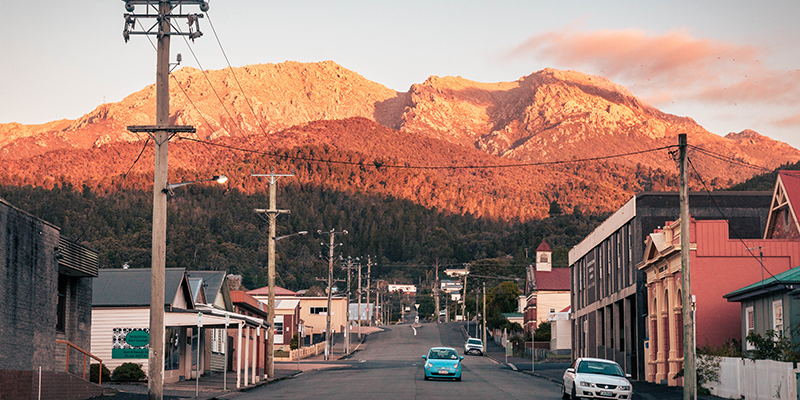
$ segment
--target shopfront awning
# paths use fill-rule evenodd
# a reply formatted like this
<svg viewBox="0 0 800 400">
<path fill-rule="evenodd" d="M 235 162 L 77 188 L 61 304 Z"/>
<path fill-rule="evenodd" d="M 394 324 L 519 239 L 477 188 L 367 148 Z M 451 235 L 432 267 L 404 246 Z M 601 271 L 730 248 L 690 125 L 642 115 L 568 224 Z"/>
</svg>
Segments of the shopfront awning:
<svg viewBox="0 0 800 400">
<path fill-rule="evenodd" d="M 248 316 L 223 310 L 216 309 L 202 304 L 197 304 L 195 310 L 174 310 L 165 312 L 165 326 L 172 327 L 181 326 L 185 326 L 189 327 L 198 325 L 199 314 L 202 314 L 202 323 L 204 328 L 226 328 L 226 315 L 228 318 L 228 327 L 235 326 L 239 324 L 245 326 L 269 328 L 271 325 L 262 319 Z"/>
</svg>

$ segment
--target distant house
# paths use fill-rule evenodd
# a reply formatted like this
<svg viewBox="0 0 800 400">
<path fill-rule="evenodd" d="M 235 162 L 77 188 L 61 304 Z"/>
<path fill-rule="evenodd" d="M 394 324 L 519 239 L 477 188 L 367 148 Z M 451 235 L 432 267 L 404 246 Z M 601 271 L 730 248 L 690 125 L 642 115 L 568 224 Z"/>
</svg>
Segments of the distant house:
<svg viewBox="0 0 800 400">
<path fill-rule="evenodd" d="M 548 313 L 548 320 L 551 325 L 551 335 L 550 350 L 557 354 L 570 354 L 571 350 L 571 307 L 569 306 L 557 312 Z"/>
<path fill-rule="evenodd" d="M 742 322 L 739 335 L 744 350 L 752 349 L 752 344 L 747 342 L 746 337 L 751 331 L 764 336 L 771 329 L 780 335 L 791 338 L 792 343 L 800 343 L 800 337 L 790 328 L 799 324 L 798 313 L 800 309 L 800 289 L 800 262 L 793 260 L 792 268 L 787 271 L 778 273 L 769 266 L 769 274 L 760 280 L 725 294 L 726 301 L 740 303 L 740 318 Z M 772 239 L 779 243 L 800 241 L 800 219 L 797 211 L 800 207 L 800 171 L 779 171 L 773 194 L 768 221 L 764 234 L 764 239 Z M 772 246 L 764 246 L 758 250 L 758 257 L 763 252 L 773 252 Z"/>
<path fill-rule="evenodd" d="M 60 228 L 19 209 L 0 198 L 0 293 L 0 385 L 3 399 L 29 399 L 38 397 L 39 368 L 41 368 L 42 399 L 78 399 L 101 395 L 102 389 L 82 379 L 83 357 L 73 346 L 70 351 L 69 370 L 72 374 L 66 374 L 68 342 L 89 352 L 91 343 L 92 313 L 91 307 L 92 283 L 98 272 L 98 255 L 94 251 L 61 237 Z"/>
<path fill-rule="evenodd" d="M 101 269 L 95 282 L 92 305 L 92 351 L 105 360 L 111 370 L 125 362 L 141 363 L 143 370 L 148 371 L 149 343 L 149 322 L 151 269 Z M 165 272 L 164 319 L 165 330 L 164 367 L 164 382 L 176 382 L 196 375 L 195 366 L 200 365 L 200 373 L 206 372 L 204 359 L 206 352 L 202 352 L 198 361 L 197 352 L 198 346 L 205 349 L 211 330 L 231 327 L 234 332 L 247 332 L 266 329 L 267 325 L 264 320 L 209 307 L 199 307 L 195 304 L 186 271 L 181 268 L 166 268 Z M 255 374 L 254 362 L 244 365 L 232 364 L 238 375 L 249 370 Z M 235 348 L 244 352 L 256 347 L 242 347 Z M 198 295 L 206 291 L 198 289 Z M 245 386 L 249 378 L 244 378 Z"/>
<path fill-rule="evenodd" d="M 202 286 L 205 301 L 199 301 L 195 295 L 195 304 L 197 308 L 202 309 L 206 307 L 229 312 L 235 312 L 231 300 L 229 287 L 226 282 L 226 271 L 187 271 L 187 275 L 193 293 L 195 293 L 195 288 L 192 282 L 200 281 L 198 286 Z M 228 350 L 228 343 L 234 339 L 227 336 L 227 332 L 224 328 L 210 329 L 210 343 L 207 341 L 205 362 L 204 367 L 206 371 L 219 372 L 223 372 L 226 366 L 225 359 L 229 353 Z M 228 363 L 228 368 L 232 367 L 232 363 Z"/>
<path fill-rule="evenodd" d="M 543 241 L 537 249 L 535 266 L 528 266 L 526 273 L 525 298 L 523 311 L 524 317 L 523 327 L 526 333 L 534 331 L 539 324 L 548 321 L 549 314 L 570 306 L 570 270 L 566 268 L 552 268 L 552 251 L 547 242 Z"/>
<path fill-rule="evenodd" d="M 392 292 L 407 293 L 416 293 L 416 289 L 417 290 L 415 285 L 401 284 L 389 284 L 387 288 L 390 293 Z"/>
<path fill-rule="evenodd" d="M 298 293 L 280 287 L 276 287 L 276 305 L 279 300 L 299 300 L 298 304 L 299 312 L 299 320 L 296 329 L 299 329 L 299 325 L 303 325 L 305 337 L 310 338 L 308 344 L 324 341 L 324 337 L 327 325 L 328 306 L 327 301 L 327 296 L 321 297 L 303 297 Z M 343 332 L 346 323 L 347 301 L 345 297 L 333 296 L 331 300 L 331 330 L 335 332 Z M 268 300 L 269 289 L 267 286 L 247 292 L 264 303 Z M 290 337 L 282 339 L 285 341 L 292 339 Z M 276 321 L 278 315 L 276 307 Z M 279 344 L 276 338 L 276 346 Z"/>
<path fill-rule="evenodd" d="M 800 344 L 800 336 L 791 328 L 800 324 L 800 275 L 800 266 L 799 266 L 738 289 L 725 295 L 727 301 L 740 303 L 741 320 L 742 320 L 740 336 L 736 338 L 741 340 L 743 350 L 754 350 L 753 344 L 748 342 L 746 338 L 748 334 L 752 332 L 766 337 L 767 331 L 772 330 L 780 337 L 788 337 L 794 345 Z"/>
</svg>

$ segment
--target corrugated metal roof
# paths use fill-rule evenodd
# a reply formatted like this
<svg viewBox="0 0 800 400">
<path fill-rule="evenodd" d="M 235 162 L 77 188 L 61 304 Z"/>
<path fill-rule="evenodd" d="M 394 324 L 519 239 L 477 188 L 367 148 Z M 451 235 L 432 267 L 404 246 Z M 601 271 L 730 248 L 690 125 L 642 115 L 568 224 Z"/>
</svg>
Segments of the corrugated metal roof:
<svg viewBox="0 0 800 400">
<path fill-rule="evenodd" d="M 725 298 L 730 298 L 740 296 L 750 292 L 758 291 L 758 290 L 772 286 L 795 285 L 800 283 L 800 267 L 795 267 L 788 270 L 763 280 L 744 287 L 724 295 Z M 790 287 L 785 289 L 790 290 Z"/>
<path fill-rule="evenodd" d="M 554 268 L 550 271 L 534 271 L 536 287 L 538 291 L 569 291 L 571 288 L 571 284 L 570 280 L 571 276 L 571 270 L 568 268 Z"/>
<path fill-rule="evenodd" d="M 281 287 L 275 286 L 275 296 L 299 296 L 298 293 Z M 260 296 L 269 295 L 269 286 L 264 287 L 260 288 L 249 291 L 246 293 L 252 296 Z"/>
<path fill-rule="evenodd" d="M 151 269 L 146 269 L 100 269 L 97 278 L 93 279 L 93 292 L 92 306 L 150 306 Z M 171 305 L 184 278 L 185 268 L 166 268 L 165 273 L 165 305 Z"/>
</svg>

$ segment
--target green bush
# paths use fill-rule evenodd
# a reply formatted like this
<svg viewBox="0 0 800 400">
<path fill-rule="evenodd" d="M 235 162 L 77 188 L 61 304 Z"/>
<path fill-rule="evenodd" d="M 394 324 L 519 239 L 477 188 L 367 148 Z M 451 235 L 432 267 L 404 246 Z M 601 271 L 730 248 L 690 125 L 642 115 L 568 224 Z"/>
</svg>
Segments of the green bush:
<svg viewBox="0 0 800 400">
<path fill-rule="evenodd" d="M 146 376 L 142 369 L 140 364 L 130 362 L 124 363 L 115 369 L 112 375 L 112 380 L 117 381 L 137 381 L 142 380 L 146 378 Z"/>
<path fill-rule="evenodd" d="M 298 341 L 299 341 L 297 332 L 292 337 L 290 341 L 290 349 L 292 350 L 296 350 L 298 347 Z"/>
<path fill-rule="evenodd" d="M 98 376 L 100 364 L 91 364 L 90 369 L 90 382 L 98 382 Z M 107 367 L 103 364 L 102 373 L 102 382 L 109 382 L 111 374 Z"/>
</svg>

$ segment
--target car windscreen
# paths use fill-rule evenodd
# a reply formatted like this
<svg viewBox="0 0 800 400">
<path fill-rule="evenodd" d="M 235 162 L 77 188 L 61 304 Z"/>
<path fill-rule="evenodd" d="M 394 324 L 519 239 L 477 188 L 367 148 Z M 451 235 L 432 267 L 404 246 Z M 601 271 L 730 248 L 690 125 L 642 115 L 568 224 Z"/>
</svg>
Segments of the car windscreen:
<svg viewBox="0 0 800 400">
<path fill-rule="evenodd" d="M 480 345 L 482 344 L 481 340 L 477 339 L 469 339 L 468 342 L 470 344 Z"/>
<path fill-rule="evenodd" d="M 457 353 L 451 349 L 432 349 L 429 353 L 428 359 L 457 359 L 458 357 Z"/>
<path fill-rule="evenodd" d="M 610 363 L 605 362 L 587 361 L 583 361 L 579 364 L 577 372 L 580 373 L 587 373 L 608 375 L 617 376 L 625 376 L 621 369 L 618 365 Z"/>
</svg>

